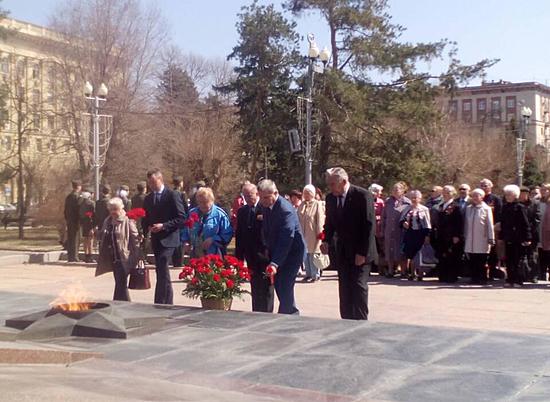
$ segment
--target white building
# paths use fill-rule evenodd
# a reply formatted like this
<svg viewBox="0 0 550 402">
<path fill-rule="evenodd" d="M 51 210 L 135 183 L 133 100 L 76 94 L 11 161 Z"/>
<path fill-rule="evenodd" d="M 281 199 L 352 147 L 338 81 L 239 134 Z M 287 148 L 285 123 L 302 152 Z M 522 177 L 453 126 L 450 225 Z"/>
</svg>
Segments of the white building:
<svg viewBox="0 0 550 402">
<path fill-rule="evenodd" d="M 464 87 L 457 90 L 455 94 L 448 102 L 448 111 L 451 119 L 482 128 L 497 127 L 522 129 L 522 123 L 521 110 L 524 105 L 532 110 L 526 135 L 529 149 L 535 146 L 542 147 L 546 150 L 550 150 L 550 87 L 534 82 L 513 83 L 504 81 L 484 82 L 479 86 Z"/>
</svg>

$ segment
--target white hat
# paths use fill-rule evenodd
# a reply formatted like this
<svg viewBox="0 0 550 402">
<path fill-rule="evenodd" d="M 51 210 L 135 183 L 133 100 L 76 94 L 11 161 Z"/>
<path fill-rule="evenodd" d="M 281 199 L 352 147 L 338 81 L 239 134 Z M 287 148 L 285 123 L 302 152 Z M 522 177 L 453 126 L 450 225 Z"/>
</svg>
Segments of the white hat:
<svg viewBox="0 0 550 402">
<path fill-rule="evenodd" d="M 316 194 L 316 189 L 314 185 L 309 184 L 304 187 L 303 192 L 307 191 L 314 195 Z"/>
</svg>

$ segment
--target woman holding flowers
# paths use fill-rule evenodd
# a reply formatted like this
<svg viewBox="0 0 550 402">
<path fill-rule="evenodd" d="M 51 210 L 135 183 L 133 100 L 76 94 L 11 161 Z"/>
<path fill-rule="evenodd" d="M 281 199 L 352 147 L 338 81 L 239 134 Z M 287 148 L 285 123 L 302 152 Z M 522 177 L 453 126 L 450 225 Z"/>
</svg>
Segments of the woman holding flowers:
<svg viewBox="0 0 550 402">
<path fill-rule="evenodd" d="M 199 257 L 212 254 L 225 255 L 227 246 L 232 238 L 233 232 L 228 215 L 223 209 L 214 204 L 215 200 L 212 189 L 207 187 L 203 187 L 196 191 L 196 199 L 198 206 L 190 210 L 189 215 L 184 228 L 181 233 L 181 238 L 184 245 L 184 251 L 194 257 Z"/>
</svg>

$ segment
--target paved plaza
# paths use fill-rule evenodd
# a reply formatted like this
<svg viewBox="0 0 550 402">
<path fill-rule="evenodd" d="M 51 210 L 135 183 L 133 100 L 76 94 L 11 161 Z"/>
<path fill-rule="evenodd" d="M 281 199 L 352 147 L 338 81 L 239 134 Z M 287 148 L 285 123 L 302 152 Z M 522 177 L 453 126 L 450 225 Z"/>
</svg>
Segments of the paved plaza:
<svg viewBox="0 0 550 402">
<path fill-rule="evenodd" d="M 550 298 L 546 283 L 528 286 L 523 289 L 502 289 L 501 284 L 485 288 L 465 285 L 443 286 L 434 281 L 414 282 L 371 278 L 371 320 L 367 322 L 344 321 L 338 319 L 336 276 L 330 271 L 316 284 L 296 284 L 296 293 L 302 317 L 251 313 L 249 296 L 243 301 L 235 300 L 232 312 L 207 311 L 197 308 L 198 302 L 179 295 L 184 285 L 177 280 L 177 270 L 173 270 L 176 307 L 161 308 L 151 305 L 153 291 L 130 291 L 134 303 L 115 302 L 120 315 L 131 317 L 164 317 L 169 324 L 156 332 L 123 340 L 67 337 L 34 342 L 15 340 L 16 331 L 9 328 L 0 329 L 0 400 L 42 400 L 117 401 L 121 400 L 192 401 L 380 401 L 549 400 L 550 368 L 547 357 L 550 352 L 550 318 L 547 312 Z M 80 280 L 95 300 L 110 300 L 114 283 L 109 274 L 95 279 L 92 267 L 61 264 L 17 264 L 3 266 L 0 290 L 0 321 L 49 308 L 47 304 L 69 283 Z"/>
</svg>

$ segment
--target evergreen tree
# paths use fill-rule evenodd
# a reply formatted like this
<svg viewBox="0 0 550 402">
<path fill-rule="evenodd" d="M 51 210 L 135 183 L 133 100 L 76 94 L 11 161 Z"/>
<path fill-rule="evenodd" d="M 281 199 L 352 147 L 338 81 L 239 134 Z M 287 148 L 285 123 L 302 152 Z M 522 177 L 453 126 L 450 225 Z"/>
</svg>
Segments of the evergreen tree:
<svg viewBox="0 0 550 402">
<path fill-rule="evenodd" d="M 245 166 L 253 180 L 267 176 L 288 185 L 295 179 L 299 161 L 290 157 L 287 130 L 296 126 L 296 116 L 294 112 L 297 93 L 292 88 L 294 70 L 299 64 L 298 41 L 299 37 L 295 31 L 296 24 L 287 20 L 280 12 L 276 11 L 273 5 L 263 6 L 255 2 L 251 5 L 243 7 L 237 25 L 239 41 L 227 59 L 239 62 L 235 69 L 236 77 L 230 84 L 217 89 L 225 93 L 231 93 L 235 95 L 239 119 L 238 127 L 241 136 Z"/>
</svg>

